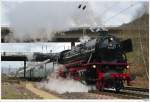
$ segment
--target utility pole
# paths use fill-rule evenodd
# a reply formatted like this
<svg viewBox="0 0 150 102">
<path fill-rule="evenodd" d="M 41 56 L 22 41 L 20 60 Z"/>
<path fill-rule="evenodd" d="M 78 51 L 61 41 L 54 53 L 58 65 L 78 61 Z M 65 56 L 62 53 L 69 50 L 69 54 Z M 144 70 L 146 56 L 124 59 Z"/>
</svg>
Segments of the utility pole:
<svg viewBox="0 0 150 102">
<path fill-rule="evenodd" d="M 10 74 L 10 64 L 9 66 L 9 70 L 8 74 Z"/>
</svg>

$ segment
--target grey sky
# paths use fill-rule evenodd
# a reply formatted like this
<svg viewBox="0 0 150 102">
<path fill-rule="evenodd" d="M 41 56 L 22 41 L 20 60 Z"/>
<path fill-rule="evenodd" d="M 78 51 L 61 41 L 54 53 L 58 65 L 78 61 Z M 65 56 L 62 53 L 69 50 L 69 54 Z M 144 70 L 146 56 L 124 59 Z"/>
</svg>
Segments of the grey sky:
<svg viewBox="0 0 150 102">
<path fill-rule="evenodd" d="M 17 68 L 22 67 L 24 66 L 24 62 L 22 61 L 14 61 L 16 62 L 10 61 L 4 61 L 6 62 L 2 61 L 1 63 L 1 67 L 4 68 L 10 68 L 8 67 L 13 68 L 17 69 L 15 68 L 19 69 Z"/>
<path fill-rule="evenodd" d="M 49 53 L 51 49 L 52 51 L 53 52 L 59 52 L 63 50 L 69 49 L 71 48 L 70 43 L 54 43 L 50 42 L 52 43 L 2 43 L 1 46 L 1 52 L 38 52 Z"/>
<path fill-rule="evenodd" d="M 122 13 L 115 17 L 104 25 L 120 25 L 120 24 L 129 22 L 132 18 L 136 11 L 137 10 L 141 8 L 143 2 L 139 3 L 136 2 L 141 2 L 139 1 L 133 0 L 135 1 L 109 1 L 105 2 L 101 0 L 101 2 L 97 1 L 92 2 L 92 1 L 89 0 L 88 4 L 80 1 L 69 2 L 55 1 L 57 2 L 51 1 L 44 1 L 36 2 L 32 1 L 24 2 L 17 2 L 5 1 L 3 0 L 2 5 L 2 25 L 6 25 L 10 23 L 11 23 L 11 16 L 13 16 L 13 13 L 18 12 L 20 11 L 15 8 L 20 8 L 23 13 L 29 13 L 32 15 L 31 13 L 33 11 L 37 11 L 31 9 L 31 12 L 29 12 L 28 10 L 30 9 L 30 5 L 33 6 L 33 9 L 36 8 L 38 12 L 42 12 L 44 11 L 50 14 L 51 13 L 55 15 L 51 16 L 53 15 L 46 15 L 52 17 L 49 21 L 55 20 L 59 20 L 55 18 L 59 18 L 58 15 L 61 15 L 60 11 L 62 11 L 64 15 L 66 11 L 69 14 L 65 16 L 64 17 L 67 17 L 72 16 L 72 11 L 74 12 L 74 17 L 78 15 L 79 16 L 80 14 L 80 18 L 78 18 L 83 20 L 81 15 L 83 14 L 85 18 L 86 14 L 82 13 L 84 12 L 80 12 L 80 10 L 78 10 L 78 5 L 80 4 L 87 5 L 87 10 L 89 5 L 90 9 L 94 15 L 103 21 L 108 20 L 106 19 L 110 17 L 115 14 L 116 14 L 121 10 L 125 8 L 126 8 L 132 4 L 133 4 L 138 3 L 134 7 Z M 48 6 L 48 4 L 50 9 L 49 10 L 45 10 Z M 44 14 L 46 13 L 42 13 L 40 14 Z M 16 15 L 16 19 L 18 15 Z M 29 17 L 31 16 L 27 16 L 25 17 Z M 59 14 L 57 14 L 58 11 L 59 13 Z M 69 9 L 70 9 L 72 10 L 68 10 Z M 33 20 L 32 18 L 31 20 Z M 21 6 L 23 7 L 20 7 Z M 73 6 L 75 7 L 72 7 Z M 29 9 L 28 8 L 29 6 Z M 44 10 L 41 10 L 42 9 Z M 48 11 L 50 12 L 47 12 Z M 57 24 L 57 21 L 56 22 Z"/>
</svg>

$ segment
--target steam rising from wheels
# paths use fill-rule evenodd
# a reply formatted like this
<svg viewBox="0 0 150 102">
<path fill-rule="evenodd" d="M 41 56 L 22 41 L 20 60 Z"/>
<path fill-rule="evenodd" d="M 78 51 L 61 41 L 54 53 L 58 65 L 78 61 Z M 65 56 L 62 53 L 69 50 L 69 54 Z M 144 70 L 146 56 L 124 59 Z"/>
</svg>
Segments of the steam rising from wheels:
<svg viewBox="0 0 150 102">
<path fill-rule="evenodd" d="M 48 77 L 47 76 L 47 81 L 43 81 L 37 84 L 38 87 L 44 89 L 55 92 L 61 94 L 68 92 L 88 92 L 90 88 L 90 87 L 87 86 L 82 84 L 81 82 L 77 81 L 74 80 L 69 78 L 69 77 L 65 79 L 58 76 L 58 72 L 59 70 L 64 68 L 64 66 L 62 65 L 56 65 L 54 68 L 53 73 L 52 71 Z"/>
</svg>

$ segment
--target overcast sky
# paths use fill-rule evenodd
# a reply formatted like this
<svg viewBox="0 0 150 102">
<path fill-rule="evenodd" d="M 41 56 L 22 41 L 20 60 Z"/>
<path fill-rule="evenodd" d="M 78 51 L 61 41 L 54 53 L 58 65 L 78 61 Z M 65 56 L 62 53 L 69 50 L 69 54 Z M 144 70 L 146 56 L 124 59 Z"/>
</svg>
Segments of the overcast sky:
<svg viewBox="0 0 150 102">
<path fill-rule="evenodd" d="M 24 16 L 27 17 L 33 17 L 31 16 L 33 12 L 34 11 L 38 11 L 38 15 L 39 14 L 45 14 L 45 16 L 48 16 L 52 19 L 48 19 L 50 24 L 52 21 L 53 20 L 57 20 L 59 14 L 61 15 L 63 20 L 64 18 L 63 17 L 70 17 L 69 16 L 73 18 L 75 17 L 79 19 L 85 18 L 86 14 L 83 13 L 85 12 L 79 12 L 82 10 L 78 9 L 78 4 L 87 5 L 87 12 L 86 12 L 87 14 L 89 9 L 90 13 L 94 15 L 106 23 L 103 25 L 119 25 L 123 23 L 126 23 L 132 20 L 133 19 L 133 15 L 135 15 L 138 9 L 141 9 L 143 2 L 142 2 L 138 0 L 129 0 L 113 1 L 101 1 L 103 0 L 97 1 L 90 0 L 72 1 L 71 2 L 65 1 L 67 2 L 61 1 L 39 1 L 39 0 L 35 2 L 35 0 L 30 1 L 28 0 L 14 0 L 16 1 L 10 0 L 2 0 L 2 19 L 1 24 L 4 25 L 10 25 L 11 23 L 15 23 L 12 21 L 12 19 L 14 15 L 16 19 L 21 17 L 17 17 L 22 15 L 19 14 L 30 14 L 30 16 Z M 118 15 L 114 17 L 113 17 L 112 16 L 118 13 L 122 10 L 129 7 L 130 5 L 134 5 L 135 3 L 136 5 L 126 10 Z M 36 13 L 34 12 L 35 18 L 34 19 L 35 19 L 39 17 L 36 17 Z M 108 19 L 112 17 L 112 20 L 106 21 Z M 90 1 L 88 2 L 80 2 L 82 1 Z M 72 12 L 71 12 L 72 10 L 74 14 L 72 17 Z M 32 20 L 33 20 L 33 18 L 27 18 Z M 47 13 L 51 15 L 46 15 Z M 58 15 L 56 11 L 58 11 Z M 41 13 L 43 12 L 47 12 L 45 13 Z M 47 10 L 45 9 L 50 8 Z M 80 18 L 77 17 L 78 15 Z M 80 15 L 84 14 L 83 15 L 83 16 Z M 42 17 L 44 18 L 44 15 Z M 42 20 L 43 22 L 45 21 L 43 20 Z M 58 22 L 56 21 L 55 21 L 56 23 Z M 19 19 L 17 20 L 20 21 Z M 146 1 L 148 0 L 144 0 Z M 30 12 L 29 10 L 30 8 Z"/>
<path fill-rule="evenodd" d="M 38 52 L 49 53 L 52 49 L 52 52 L 59 52 L 63 50 L 71 49 L 70 43 L 56 43 L 50 42 L 52 43 L 2 43 L 1 46 L 1 51 L 4 52 L 28 52 L 26 53 L 31 52 Z"/>
</svg>

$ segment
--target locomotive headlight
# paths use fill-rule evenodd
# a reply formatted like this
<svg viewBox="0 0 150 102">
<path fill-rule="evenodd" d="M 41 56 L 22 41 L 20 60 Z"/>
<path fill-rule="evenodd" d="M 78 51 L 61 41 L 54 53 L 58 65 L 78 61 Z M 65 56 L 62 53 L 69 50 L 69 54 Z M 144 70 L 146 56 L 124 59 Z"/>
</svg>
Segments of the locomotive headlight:
<svg viewBox="0 0 150 102">
<path fill-rule="evenodd" d="M 114 38 L 110 38 L 111 42 L 113 39 Z"/>
<path fill-rule="evenodd" d="M 96 68 L 96 65 L 94 65 L 91 67 Z"/>
</svg>

